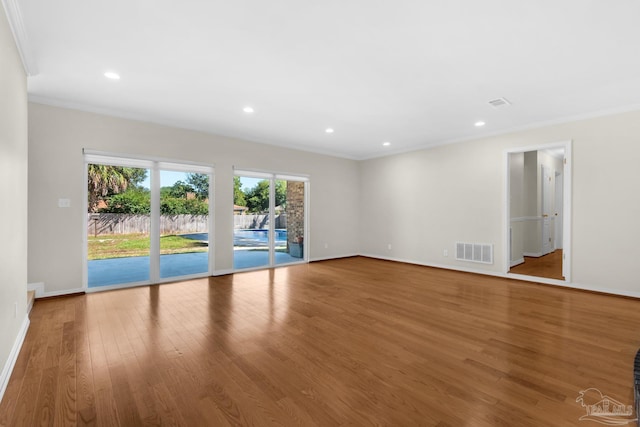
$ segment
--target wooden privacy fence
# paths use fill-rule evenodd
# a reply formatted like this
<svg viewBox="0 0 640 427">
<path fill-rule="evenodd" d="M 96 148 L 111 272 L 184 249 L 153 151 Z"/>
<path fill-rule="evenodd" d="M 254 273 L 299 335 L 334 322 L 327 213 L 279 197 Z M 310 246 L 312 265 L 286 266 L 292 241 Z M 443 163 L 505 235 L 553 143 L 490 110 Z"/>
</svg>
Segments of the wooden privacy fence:
<svg viewBox="0 0 640 427">
<path fill-rule="evenodd" d="M 100 213 L 98 214 L 88 214 L 88 235 L 93 236 L 115 234 L 150 234 L 150 215 Z M 160 215 L 160 234 L 176 234 L 208 232 L 208 215 Z M 234 215 L 234 229 L 269 229 L 268 215 L 251 215 Z M 287 228 L 286 214 L 282 213 L 275 217 L 276 228 Z"/>
<path fill-rule="evenodd" d="M 234 215 L 234 229 L 269 229 L 269 217 L 265 214 L 247 214 L 245 215 Z M 286 213 L 282 213 L 275 216 L 275 228 L 287 228 L 287 218 Z"/>
<path fill-rule="evenodd" d="M 144 215 L 122 214 L 106 213 L 88 214 L 88 235 L 92 236 L 114 234 L 148 234 L 150 231 L 150 215 Z M 160 215 L 160 234 L 176 234 L 206 232 L 208 231 L 208 215 Z"/>
</svg>

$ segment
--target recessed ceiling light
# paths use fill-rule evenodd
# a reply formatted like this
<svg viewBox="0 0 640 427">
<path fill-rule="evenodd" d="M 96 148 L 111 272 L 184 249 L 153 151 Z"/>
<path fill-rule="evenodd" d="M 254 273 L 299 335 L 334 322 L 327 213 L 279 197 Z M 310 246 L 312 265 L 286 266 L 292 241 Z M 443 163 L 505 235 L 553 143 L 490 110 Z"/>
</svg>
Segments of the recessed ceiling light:
<svg viewBox="0 0 640 427">
<path fill-rule="evenodd" d="M 477 121 L 475 124 L 476 127 L 481 127 L 485 125 L 486 123 L 483 121 Z"/>
<path fill-rule="evenodd" d="M 334 132 L 334 129 L 331 128 L 327 128 L 325 131 L 325 132 L 330 134 Z"/>
<path fill-rule="evenodd" d="M 388 142 L 383 142 L 383 144 L 381 145 L 386 146 L 390 146 L 391 144 L 391 143 L 387 141 Z"/>
<path fill-rule="evenodd" d="M 114 80 L 118 80 L 120 79 L 120 75 L 114 72 L 112 72 L 108 71 L 110 72 L 105 72 L 104 75 L 106 78 Z"/>
<path fill-rule="evenodd" d="M 252 107 L 246 106 L 248 107 L 244 107 L 243 110 L 244 112 L 249 114 L 254 112 L 254 109 Z"/>
</svg>

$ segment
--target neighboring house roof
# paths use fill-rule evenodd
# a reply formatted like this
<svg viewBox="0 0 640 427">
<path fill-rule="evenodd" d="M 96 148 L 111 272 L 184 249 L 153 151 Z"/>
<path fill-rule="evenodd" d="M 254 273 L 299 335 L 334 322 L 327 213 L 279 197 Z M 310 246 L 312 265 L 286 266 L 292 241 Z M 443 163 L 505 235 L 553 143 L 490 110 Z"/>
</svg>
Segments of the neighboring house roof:
<svg viewBox="0 0 640 427">
<path fill-rule="evenodd" d="M 101 200 L 103 199 L 99 200 L 95 208 L 95 210 L 96 212 L 100 210 L 108 207 L 107 203 L 103 200 Z"/>
</svg>

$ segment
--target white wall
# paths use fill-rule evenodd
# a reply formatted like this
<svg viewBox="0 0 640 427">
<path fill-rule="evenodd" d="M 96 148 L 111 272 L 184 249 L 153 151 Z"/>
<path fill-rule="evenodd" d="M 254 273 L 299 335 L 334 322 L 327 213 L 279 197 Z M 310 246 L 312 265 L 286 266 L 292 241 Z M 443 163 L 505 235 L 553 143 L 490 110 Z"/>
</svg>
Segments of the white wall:
<svg viewBox="0 0 640 427">
<path fill-rule="evenodd" d="M 2 224 L 2 242 L 0 246 L 0 400 L 5 387 L 13 357 L 12 351 L 17 350 L 28 321 L 26 315 L 27 272 L 27 108 L 26 75 L 5 15 L 4 9 L 0 6 L 0 202 L 3 206 L 0 210 L 0 224 Z M 17 315 L 14 307 L 17 302 Z"/>
<path fill-rule="evenodd" d="M 224 271 L 232 267 L 232 166 L 311 175 L 311 258 L 335 257 L 357 253 L 420 263 L 501 273 L 505 271 L 503 243 L 507 232 L 504 219 L 505 150 L 573 140 L 572 281 L 577 286 L 640 295 L 639 268 L 640 201 L 637 188 L 640 176 L 640 111 L 626 113 L 567 123 L 359 162 L 291 150 L 152 124 L 30 103 L 29 200 L 29 282 L 44 282 L 48 293 L 80 288 L 82 284 L 82 199 L 85 195 L 82 148 L 212 163 L 216 165 L 216 269 Z M 486 265 L 455 261 L 452 247 L 456 241 L 494 244 L 494 265 Z M 72 209 L 56 208 L 59 197 L 71 198 Z M 449 257 L 443 257 L 443 249 L 448 249 Z"/>
<path fill-rule="evenodd" d="M 640 111 L 626 113 L 550 126 L 387 157 L 368 160 L 361 163 L 361 186 L 360 208 L 364 213 L 360 226 L 361 253 L 419 263 L 482 270 L 494 273 L 505 272 L 503 242 L 506 236 L 504 212 L 505 149 L 510 149 L 573 140 L 572 282 L 576 286 L 625 293 L 640 296 L 640 244 L 640 200 L 638 187 L 640 182 Z M 456 261 L 452 255 L 454 241 L 494 243 L 494 265 L 487 265 Z M 443 257 L 443 249 L 449 249 L 449 257 Z M 421 218 L 418 224 L 412 219 L 417 216 Z M 392 243 L 392 250 L 387 249 L 387 243 Z"/>
<path fill-rule="evenodd" d="M 229 271 L 233 265 L 233 167 L 310 175 L 310 258 L 315 259 L 352 255 L 358 253 L 357 226 L 359 176 L 357 162 L 350 160 L 299 151 L 142 122 L 38 104 L 29 103 L 29 282 L 44 282 L 47 294 L 82 288 L 83 211 L 82 202 L 86 195 L 86 181 L 83 163 L 83 148 L 118 153 L 123 153 L 213 164 L 215 168 L 214 200 L 215 228 L 215 255 L 216 271 Z M 72 208 L 57 208 L 58 198 L 70 198 Z"/>
</svg>

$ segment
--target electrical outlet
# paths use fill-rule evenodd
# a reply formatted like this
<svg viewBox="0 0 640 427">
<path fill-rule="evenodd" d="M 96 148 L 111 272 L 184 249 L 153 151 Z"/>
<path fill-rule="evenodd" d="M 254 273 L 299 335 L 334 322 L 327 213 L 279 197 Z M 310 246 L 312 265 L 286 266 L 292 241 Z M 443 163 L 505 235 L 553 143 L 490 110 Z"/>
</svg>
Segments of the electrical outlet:
<svg viewBox="0 0 640 427">
<path fill-rule="evenodd" d="M 388 250 L 391 250 L 392 248 L 392 246 L 389 242 L 388 246 Z"/>
<path fill-rule="evenodd" d="M 329 244 L 325 242 L 324 244 L 324 248 L 327 249 L 329 248 Z"/>
<path fill-rule="evenodd" d="M 443 251 L 443 255 L 444 257 L 448 257 L 448 249 L 444 249 Z"/>
<path fill-rule="evenodd" d="M 70 206 L 70 199 L 66 198 L 62 198 L 58 199 L 58 207 L 61 208 L 69 208 Z"/>
</svg>

